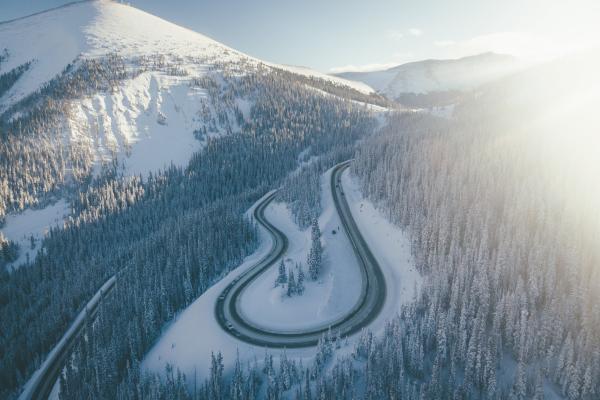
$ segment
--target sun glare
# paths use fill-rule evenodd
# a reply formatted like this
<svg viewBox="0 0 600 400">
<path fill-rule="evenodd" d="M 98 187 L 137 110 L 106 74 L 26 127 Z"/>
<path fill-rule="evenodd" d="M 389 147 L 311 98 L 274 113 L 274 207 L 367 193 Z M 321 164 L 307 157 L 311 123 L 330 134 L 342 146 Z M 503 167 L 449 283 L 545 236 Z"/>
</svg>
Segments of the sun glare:
<svg viewBox="0 0 600 400">
<path fill-rule="evenodd" d="M 520 124 L 519 132 L 525 137 L 528 154 L 544 166 L 549 185 L 552 191 L 551 196 L 555 202 L 569 209 L 573 218 L 584 221 L 586 231 L 597 237 L 600 233 L 600 184 L 600 113 L 598 109 L 600 102 L 600 82 L 596 75 L 600 68 L 600 52 L 588 52 L 576 57 L 557 61 L 544 70 L 536 69 L 536 75 L 523 83 L 531 120 Z"/>
</svg>

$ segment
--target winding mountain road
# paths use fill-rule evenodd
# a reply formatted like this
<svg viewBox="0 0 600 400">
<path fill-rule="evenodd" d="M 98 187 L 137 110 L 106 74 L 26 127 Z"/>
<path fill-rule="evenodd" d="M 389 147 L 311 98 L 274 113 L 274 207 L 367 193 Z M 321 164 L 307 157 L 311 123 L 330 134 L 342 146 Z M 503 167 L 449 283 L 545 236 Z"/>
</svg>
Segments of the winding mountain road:
<svg viewBox="0 0 600 400">
<path fill-rule="evenodd" d="M 371 323 L 381 311 L 386 297 L 386 288 L 383 274 L 376 260 L 361 234 L 356 224 L 344 195 L 341 183 L 341 174 L 349 166 L 350 160 L 333 167 L 330 182 L 333 200 L 346 234 L 351 244 L 360 267 L 362 280 L 361 291 L 357 301 L 350 311 L 339 319 L 318 327 L 307 330 L 271 330 L 253 323 L 240 312 L 240 302 L 245 289 L 264 272 L 284 255 L 288 246 L 288 241 L 285 235 L 265 218 L 264 211 L 277 194 L 275 192 L 266 197 L 254 210 L 254 217 L 271 235 L 273 243 L 270 252 L 254 266 L 233 280 L 222 292 L 218 298 L 215 307 L 215 316 L 222 329 L 241 340 L 255 345 L 278 348 L 293 348 L 314 346 L 326 331 L 330 329 L 336 335 L 347 336 L 357 332 Z"/>
<path fill-rule="evenodd" d="M 359 231 L 344 195 L 340 177 L 342 173 L 349 165 L 348 161 L 335 166 L 332 172 L 330 185 L 335 206 L 358 261 L 361 271 L 362 282 L 360 296 L 348 314 L 331 323 L 308 330 L 282 331 L 270 330 L 255 324 L 239 313 L 241 295 L 250 284 L 284 255 L 288 247 L 287 237 L 264 217 L 265 209 L 276 196 L 276 192 L 271 193 L 254 209 L 254 217 L 271 235 L 273 242 L 270 252 L 254 266 L 231 282 L 219 296 L 215 308 L 215 315 L 218 322 L 224 330 L 239 339 L 252 344 L 276 348 L 286 347 L 291 348 L 314 346 L 327 330 L 346 336 L 357 332 L 371 323 L 382 309 L 386 294 L 385 280 L 377 262 Z M 19 398 L 20 400 L 39 399 L 47 399 L 76 341 L 83 330 L 85 318 L 95 318 L 100 300 L 113 290 L 117 276 L 113 276 L 101 287 L 57 345 L 48 355 L 46 360 L 34 375 Z"/>
</svg>

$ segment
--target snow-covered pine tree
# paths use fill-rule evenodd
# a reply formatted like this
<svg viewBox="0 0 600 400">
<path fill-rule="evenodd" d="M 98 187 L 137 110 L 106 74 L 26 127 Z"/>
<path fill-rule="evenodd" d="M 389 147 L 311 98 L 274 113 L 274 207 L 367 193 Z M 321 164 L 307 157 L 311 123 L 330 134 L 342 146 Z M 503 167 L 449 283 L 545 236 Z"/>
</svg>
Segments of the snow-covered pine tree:
<svg viewBox="0 0 600 400">
<path fill-rule="evenodd" d="M 212 399 L 222 399 L 222 386 L 223 384 L 222 380 L 224 367 L 222 354 L 219 351 L 216 356 L 211 352 L 211 363 L 209 385 L 209 397 Z"/>
<path fill-rule="evenodd" d="M 307 262 L 309 269 L 309 273 L 312 280 L 315 281 L 318 279 L 322 265 L 322 247 L 320 239 L 321 234 L 317 219 L 315 218 L 312 223 L 311 234 L 311 247 L 308 255 Z"/>
<path fill-rule="evenodd" d="M 239 350 L 236 354 L 236 359 L 234 367 L 234 371 L 232 379 L 230 383 L 230 398 L 233 400 L 240 400 L 244 399 L 244 375 L 241 364 L 239 356 Z"/>
<path fill-rule="evenodd" d="M 298 271 L 298 277 L 296 285 L 296 288 L 297 294 L 302 295 L 304 292 L 305 288 L 304 284 L 305 276 L 302 266 L 299 264 L 297 264 L 296 267 Z"/>
<path fill-rule="evenodd" d="M 279 265 L 278 274 L 275 283 L 275 287 L 276 287 L 280 285 L 284 286 L 287 281 L 287 278 L 284 260 L 282 259 Z"/>
<path fill-rule="evenodd" d="M 184 280 L 183 282 L 184 292 L 185 302 L 186 304 L 190 304 L 192 300 L 194 295 L 193 290 L 189 268 L 185 268 Z"/>
<path fill-rule="evenodd" d="M 295 294 L 297 293 L 296 281 L 295 280 L 293 269 L 290 269 L 289 274 L 288 272 L 287 292 L 287 296 L 290 297 Z"/>
</svg>

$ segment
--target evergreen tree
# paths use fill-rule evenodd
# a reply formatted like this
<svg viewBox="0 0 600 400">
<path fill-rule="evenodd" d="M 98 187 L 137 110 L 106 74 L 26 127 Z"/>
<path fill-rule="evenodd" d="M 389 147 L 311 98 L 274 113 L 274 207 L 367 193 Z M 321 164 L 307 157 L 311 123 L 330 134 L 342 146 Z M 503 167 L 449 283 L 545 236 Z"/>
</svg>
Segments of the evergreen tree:
<svg viewBox="0 0 600 400">
<path fill-rule="evenodd" d="M 283 258 L 280 262 L 278 269 L 278 274 L 276 278 L 275 285 L 275 287 L 280 286 L 278 285 L 284 286 L 288 279 L 286 274 L 286 270 L 284 261 Z"/>
<path fill-rule="evenodd" d="M 236 352 L 236 358 L 233 375 L 230 385 L 230 400 L 244 400 L 244 375 L 241 364 L 239 356 L 239 351 Z"/>
<path fill-rule="evenodd" d="M 190 304 L 193 298 L 193 291 L 191 279 L 191 276 L 188 268 L 185 268 L 184 280 L 183 284 L 184 290 L 185 303 Z"/>
<path fill-rule="evenodd" d="M 307 368 L 304 375 L 305 375 L 304 386 L 304 395 L 303 400 L 312 400 L 311 390 L 309 369 Z"/>
<path fill-rule="evenodd" d="M 315 281 L 318 279 L 322 266 L 322 247 L 320 238 L 321 234 L 317 219 L 315 217 L 312 222 L 311 231 L 311 247 L 307 259 L 307 263 L 309 270 L 309 274 L 312 280 Z"/>
<path fill-rule="evenodd" d="M 287 296 L 290 297 L 297 293 L 297 289 L 293 271 L 291 268 L 288 274 L 287 291 Z"/>
<path fill-rule="evenodd" d="M 220 400 L 223 398 L 222 393 L 222 387 L 223 383 L 222 380 L 224 367 L 222 354 L 219 351 L 216 356 L 211 351 L 211 363 L 209 383 L 209 398 L 212 400 Z"/>
<path fill-rule="evenodd" d="M 302 266 L 299 264 L 297 264 L 296 267 L 298 271 L 298 277 L 296 285 L 296 290 L 299 295 L 303 295 L 305 288 L 304 284 L 305 276 Z"/>
</svg>

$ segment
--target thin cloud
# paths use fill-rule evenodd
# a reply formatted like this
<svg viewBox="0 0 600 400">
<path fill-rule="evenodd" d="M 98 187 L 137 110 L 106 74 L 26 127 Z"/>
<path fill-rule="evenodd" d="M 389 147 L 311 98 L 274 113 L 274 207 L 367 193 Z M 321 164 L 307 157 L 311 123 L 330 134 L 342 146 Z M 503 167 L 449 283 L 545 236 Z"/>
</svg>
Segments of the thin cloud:
<svg viewBox="0 0 600 400">
<path fill-rule="evenodd" d="M 408 33 L 412 36 L 420 36 L 424 33 L 423 32 L 421 29 L 417 28 L 410 28 L 408 31 Z"/>
</svg>

